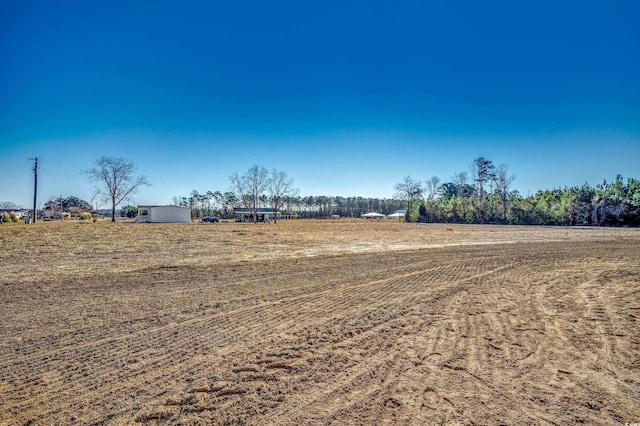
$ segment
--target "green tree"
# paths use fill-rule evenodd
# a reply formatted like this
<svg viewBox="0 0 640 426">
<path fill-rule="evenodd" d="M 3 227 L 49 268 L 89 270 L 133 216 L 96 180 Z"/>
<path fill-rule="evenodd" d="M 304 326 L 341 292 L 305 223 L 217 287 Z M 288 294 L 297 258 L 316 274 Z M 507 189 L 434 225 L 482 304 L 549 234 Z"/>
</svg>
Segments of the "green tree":
<svg viewBox="0 0 640 426">
<path fill-rule="evenodd" d="M 88 202 L 72 195 L 66 198 L 60 197 L 53 199 L 51 199 L 45 203 L 44 208 L 46 210 L 55 210 L 57 209 L 68 212 L 74 209 L 81 212 L 84 211 L 90 211 L 93 209 L 92 205 Z"/>
<path fill-rule="evenodd" d="M 478 196 L 478 217 L 479 221 L 484 221 L 486 211 L 485 192 L 486 185 L 494 179 L 495 175 L 495 167 L 491 161 L 479 156 L 473 161 L 471 169 L 474 182 L 475 182 Z"/>
<path fill-rule="evenodd" d="M 422 222 L 426 222 L 429 220 L 428 215 L 427 209 L 424 203 L 423 203 L 419 205 L 418 213 L 419 217 L 419 220 Z"/>
<path fill-rule="evenodd" d="M 234 191 L 226 191 L 222 196 L 222 203 L 223 207 L 226 217 L 232 217 L 234 208 L 239 205 L 239 200 L 236 195 Z"/>
<path fill-rule="evenodd" d="M 129 206 L 125 206 L 120 209 L 120 216 L 123 217 L 132 218 L 136 217 L 138 213 L 138 209 L 137 207 L 132 205 L 127 205 Z"/>
</svg>

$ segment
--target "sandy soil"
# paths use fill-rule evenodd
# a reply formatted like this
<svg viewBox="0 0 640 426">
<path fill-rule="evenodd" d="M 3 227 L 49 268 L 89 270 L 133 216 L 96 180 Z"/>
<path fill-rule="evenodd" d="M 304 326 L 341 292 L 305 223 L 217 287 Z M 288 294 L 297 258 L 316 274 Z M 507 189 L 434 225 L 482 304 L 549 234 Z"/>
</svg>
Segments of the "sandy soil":
<svg viewBox="0 0 640 426">
<path fill-rule="evenodd" d="M 275 225 L 227 224 L 162 225 L 81 223 L 52 223 L 1 226 L 0 314 L 0 425 L 96 424 L 254 424 L 258 425 L 371 424 L 621 424 L 640 421 L 640 229 L 621 229 L 431 225 L 352 221 L 289 221 Z"/>
</svg>

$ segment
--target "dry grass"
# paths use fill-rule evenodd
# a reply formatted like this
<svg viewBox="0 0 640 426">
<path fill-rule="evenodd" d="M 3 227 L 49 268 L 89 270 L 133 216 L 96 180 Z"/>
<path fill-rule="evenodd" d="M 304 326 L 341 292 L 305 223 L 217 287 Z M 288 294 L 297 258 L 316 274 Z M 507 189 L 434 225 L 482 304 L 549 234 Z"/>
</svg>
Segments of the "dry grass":
<svg viewBox="0 0 640 426">
<path fill-rule="evenodd" d="M 276 225 L 224 224 L 151 225 L 66 222 L 0 226 L 0 241 L 3 252 L 0 291 L 0 424 L 327 424 L 543 424 L 586 423 L 615 424 L 640 420 L 639 350 L 640 232 L 636 229 L 619 229 L 430 225 L 354 221 L 283 221 Z"/>
</svg>

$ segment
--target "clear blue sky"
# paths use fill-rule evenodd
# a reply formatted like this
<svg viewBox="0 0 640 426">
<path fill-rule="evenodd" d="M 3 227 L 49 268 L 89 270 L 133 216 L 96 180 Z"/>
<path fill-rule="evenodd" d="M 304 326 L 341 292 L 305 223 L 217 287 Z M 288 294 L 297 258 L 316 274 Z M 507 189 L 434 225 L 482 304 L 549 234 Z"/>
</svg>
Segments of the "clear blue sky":
<svg viewBox="0 0 640 426">
<path fill-rule="evenodd" d="M 229 175 L 255 164 L 287 171 L 303 195 L 353 195 L 391 197 L 394 185 L 407 175 L 423 181 L 436 174 L 446 183 L 457 172 L 466 171 L 478 155 L 507 166 L 517 177 L 514 187 L 522 193 L 614 179 L 616 174 L 640 178 L 640 1 L 586 1 L 487 2 L 455 1 L 298 1 L 196 2 L 136 1 L 88 2 L 12 1 L 0 5 L 0 200 L 31 206 L 33 182 L 31 157 L 40 158 L 38 203 L 59 195 L 91 199 L 92 186 L 80 172 L 101 155 L 121 156 L 133 161 L 154 185 L 143 189 L 133 199 L 139 203 L 169 204 L 175 195 L 229 189 Z"/>
</svg>

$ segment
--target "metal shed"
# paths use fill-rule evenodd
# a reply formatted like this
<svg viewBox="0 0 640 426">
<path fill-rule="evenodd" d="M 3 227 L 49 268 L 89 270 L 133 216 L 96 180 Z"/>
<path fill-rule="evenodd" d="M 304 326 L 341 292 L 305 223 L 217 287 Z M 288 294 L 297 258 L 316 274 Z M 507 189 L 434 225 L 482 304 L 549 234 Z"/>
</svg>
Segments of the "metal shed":
<svg viewBox="0 0 640 426">
<path fill-rule="evenodd" d="M 163 223 L 191 223 L 191 209 L 177 206 L 166 205 L 164 206 L 138 206 L 138 222 Z"/>
</svg>

